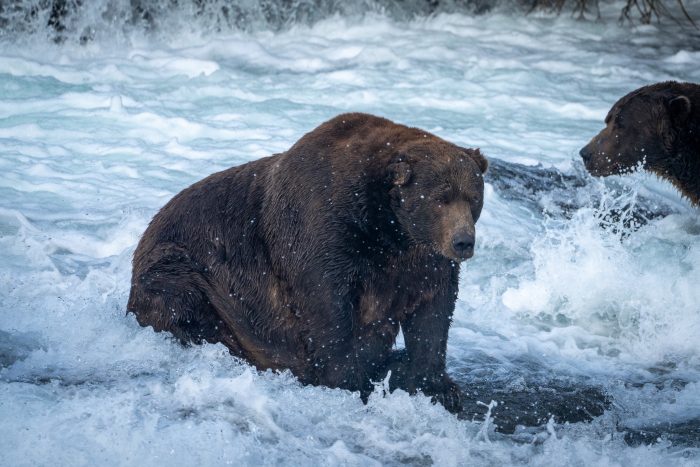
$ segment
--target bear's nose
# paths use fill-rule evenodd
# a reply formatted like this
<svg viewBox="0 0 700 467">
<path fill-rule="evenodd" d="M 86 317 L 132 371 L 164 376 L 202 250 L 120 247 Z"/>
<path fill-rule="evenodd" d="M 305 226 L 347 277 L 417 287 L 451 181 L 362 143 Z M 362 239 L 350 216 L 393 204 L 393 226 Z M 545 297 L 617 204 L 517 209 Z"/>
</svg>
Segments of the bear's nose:
<svg viewBox="0 0 700 467">
<path fill-rule="evenodd" d="M 592 157 L 592 153 L 586 148 L 588 147 L 585 147 L 580 150 L 579 154 L 585 163 L 589 162 Z"/>
<path fill-rule="evenodd" d="M 452 241 L 452 245 L 455 251 L 459 256 L 463 257 L 470 256 L 473 252 L 475 242 L 475 238 L 473 234 L 465 232 L 461 232 L 454 235 Z"/>
</svg>

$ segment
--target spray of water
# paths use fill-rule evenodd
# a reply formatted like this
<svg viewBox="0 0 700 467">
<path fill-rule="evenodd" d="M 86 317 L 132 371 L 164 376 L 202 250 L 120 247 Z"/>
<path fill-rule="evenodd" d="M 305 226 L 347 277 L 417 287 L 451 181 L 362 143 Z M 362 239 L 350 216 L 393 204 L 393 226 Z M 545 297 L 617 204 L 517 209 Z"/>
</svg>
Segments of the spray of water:
<svg viewBox="0 0 700 467">
<path fill-rule="evenodd" d="M 578 326 L 590 334 L 592 340 L 578 342 L 580 346 L 595 345 L 603 354 L 616 355 L 622 353 L 633 359 L 644 358 L 650 362 L 661 361 L 672 356 L 697 354 L 700 348 L 694 337 L 700 329 L 700 313 L 694 304 L 700 303 L 700 291 L 693 285 L 700 253 L 694 239 L 698 227 L 681 216 L 672 215 L 653 222 L 639 219 L 637 215 L 638 186 L 607 188 L 599 182 L 597 206 L 579 208 L 571 218 L 546 217 L 544 234 L 532 243 L 531 250 L 535 276 L 506 291 L 502 299 L 505 306 L 544 328 Z M 666 257 L 679 257 L 680 261 L 661 261 Z"/>
</svg>

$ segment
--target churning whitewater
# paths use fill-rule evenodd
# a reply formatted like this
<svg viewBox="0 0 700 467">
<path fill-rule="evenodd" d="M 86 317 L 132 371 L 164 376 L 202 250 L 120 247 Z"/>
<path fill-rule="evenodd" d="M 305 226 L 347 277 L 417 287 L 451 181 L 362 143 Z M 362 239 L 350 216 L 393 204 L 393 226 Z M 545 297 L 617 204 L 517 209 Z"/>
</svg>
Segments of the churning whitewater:
<svg viewBox="0 0 700 467">
<path fill-rule="evenodd" d="M 700 216 L 669 184 L 642 172 L 601 180 L 587 176 L 576 153 L 602 126 L 606 112 L 619 97 L 643 85 L 663 80 L 700 81 L 700 33 L 669 21 L 647 26 L 618 24 L 613 9 L 601 23 L 497 9 L 477 16 L 472 10 L 413 16 L 386 6 L 360 15 L 366 1 L 301 18 L 268 14 L 174 11 L 155 9 L 138 21 L 126 17 L 123 1 L 103 1 L 81 6 L 59 26 L 49 27 L 47 9 L 0 14 L 0 405 L 0 465 L 303 465 L 698 465 L 700 450 Z M 229 355 L 223 344 L 183 347 L 170 336 L 140 327 L 126 309 L 134 248 L 153 215 L 177 192 L 208 174 L 284 150 L 318 124 L 346 110 L 368 112 L 429 131 L 460 146 L 479 147 L 491 161 L 474 257 L 464 264 L 448 349 L 448 369 L 465 394 L 466 412 L 456 417 L 422 395 L 386 394 L 381 380 L 365 406 L 357 393 L 302 385 L 288 373 L 261 372 Z"/>
</svg>

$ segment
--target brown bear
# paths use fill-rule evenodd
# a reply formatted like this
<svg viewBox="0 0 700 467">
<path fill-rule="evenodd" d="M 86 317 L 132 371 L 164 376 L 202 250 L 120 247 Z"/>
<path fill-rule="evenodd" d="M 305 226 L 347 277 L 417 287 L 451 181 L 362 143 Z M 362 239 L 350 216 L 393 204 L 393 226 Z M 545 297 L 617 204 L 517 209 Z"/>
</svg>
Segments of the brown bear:
<svg viewBox="0 0 700 467">
<path fill-rule="evenodd" d="M 628 94 L 615 103 L 605 118 L 606 127 L 581 150 L 580 154 L 588 171 L 595 176 L 605 176 L 625 172 L 640 166 L 671 182 L 696 205 L 700 203 L 700 85 L 670 81 L 642 87 Z"/>
<path fill-rule="evenodd" d="M 482 209 L 486 160 L 477 149 L 461 148 L 424 131 L 365 114 L 353 113 L 336 117 L 303 136 L 290 150 L 213 174 L 179 193 L 154 216 L 134 253 L 132 282 L 128 307 L 141 325 L 170 332 L 184 342 L 222 342 L 235 355 L 262 369 L 289 369 L 301 382 L 360 391 L 365 401 L 373 384 L 391 371 L 390 387 L 428 394 L 452 411 L 460 410 L 460 394 L 445 370 L 446 343 L 457 294 L 460 263 L 474 255 L 475 225 Z M 399 328 L 403 331 L 406 349 L 392 351 Z"/>
</svg>

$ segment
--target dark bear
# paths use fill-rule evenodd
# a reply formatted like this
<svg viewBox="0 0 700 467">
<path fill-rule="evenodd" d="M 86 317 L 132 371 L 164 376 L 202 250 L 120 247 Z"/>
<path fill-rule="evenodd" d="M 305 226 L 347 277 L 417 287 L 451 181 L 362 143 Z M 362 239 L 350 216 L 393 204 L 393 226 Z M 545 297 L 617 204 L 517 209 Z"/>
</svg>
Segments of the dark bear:
<svg viewBox="0 0 700 467">
<path fill-rule="evenodd" d="M 606 127 L 581 150 L 580 154 L 588 171 L 595 176 L 605 176 L 625 172 L 640 166 L 673 183 L 694 204 L 700 204 L 700 85 L 670 81 L 642 87 L 628 94 L 615 103 L 605 118 Z"/>
<path fill-rule="evenodd" d="M 390 387 L 428 394 L 452 411 L 460 411 L 460 394 L 445 370 L 446 342 L 457 295 L 460 263 L 473 255 L 476 222 L 482 209 L 486 160 L 477 149 L 464 149 L 419 129 L 406 127 L 375 116 L 357 113 L 340 115 L 305 135 L 287 151 L 213 174 L 179 193 L 155 215 L 135 250 L 128 311 L 135 314 L 139 324 L 170 332 L 184 342 L 222 342 L 235 355 L 262 369 L 289 369 L 303 383 L 360 391 L 365 401 L 375 382 L 391 371 Z M 403 331 L 406 349 L 392 351 L 399 328 Z"/>
</svg>

